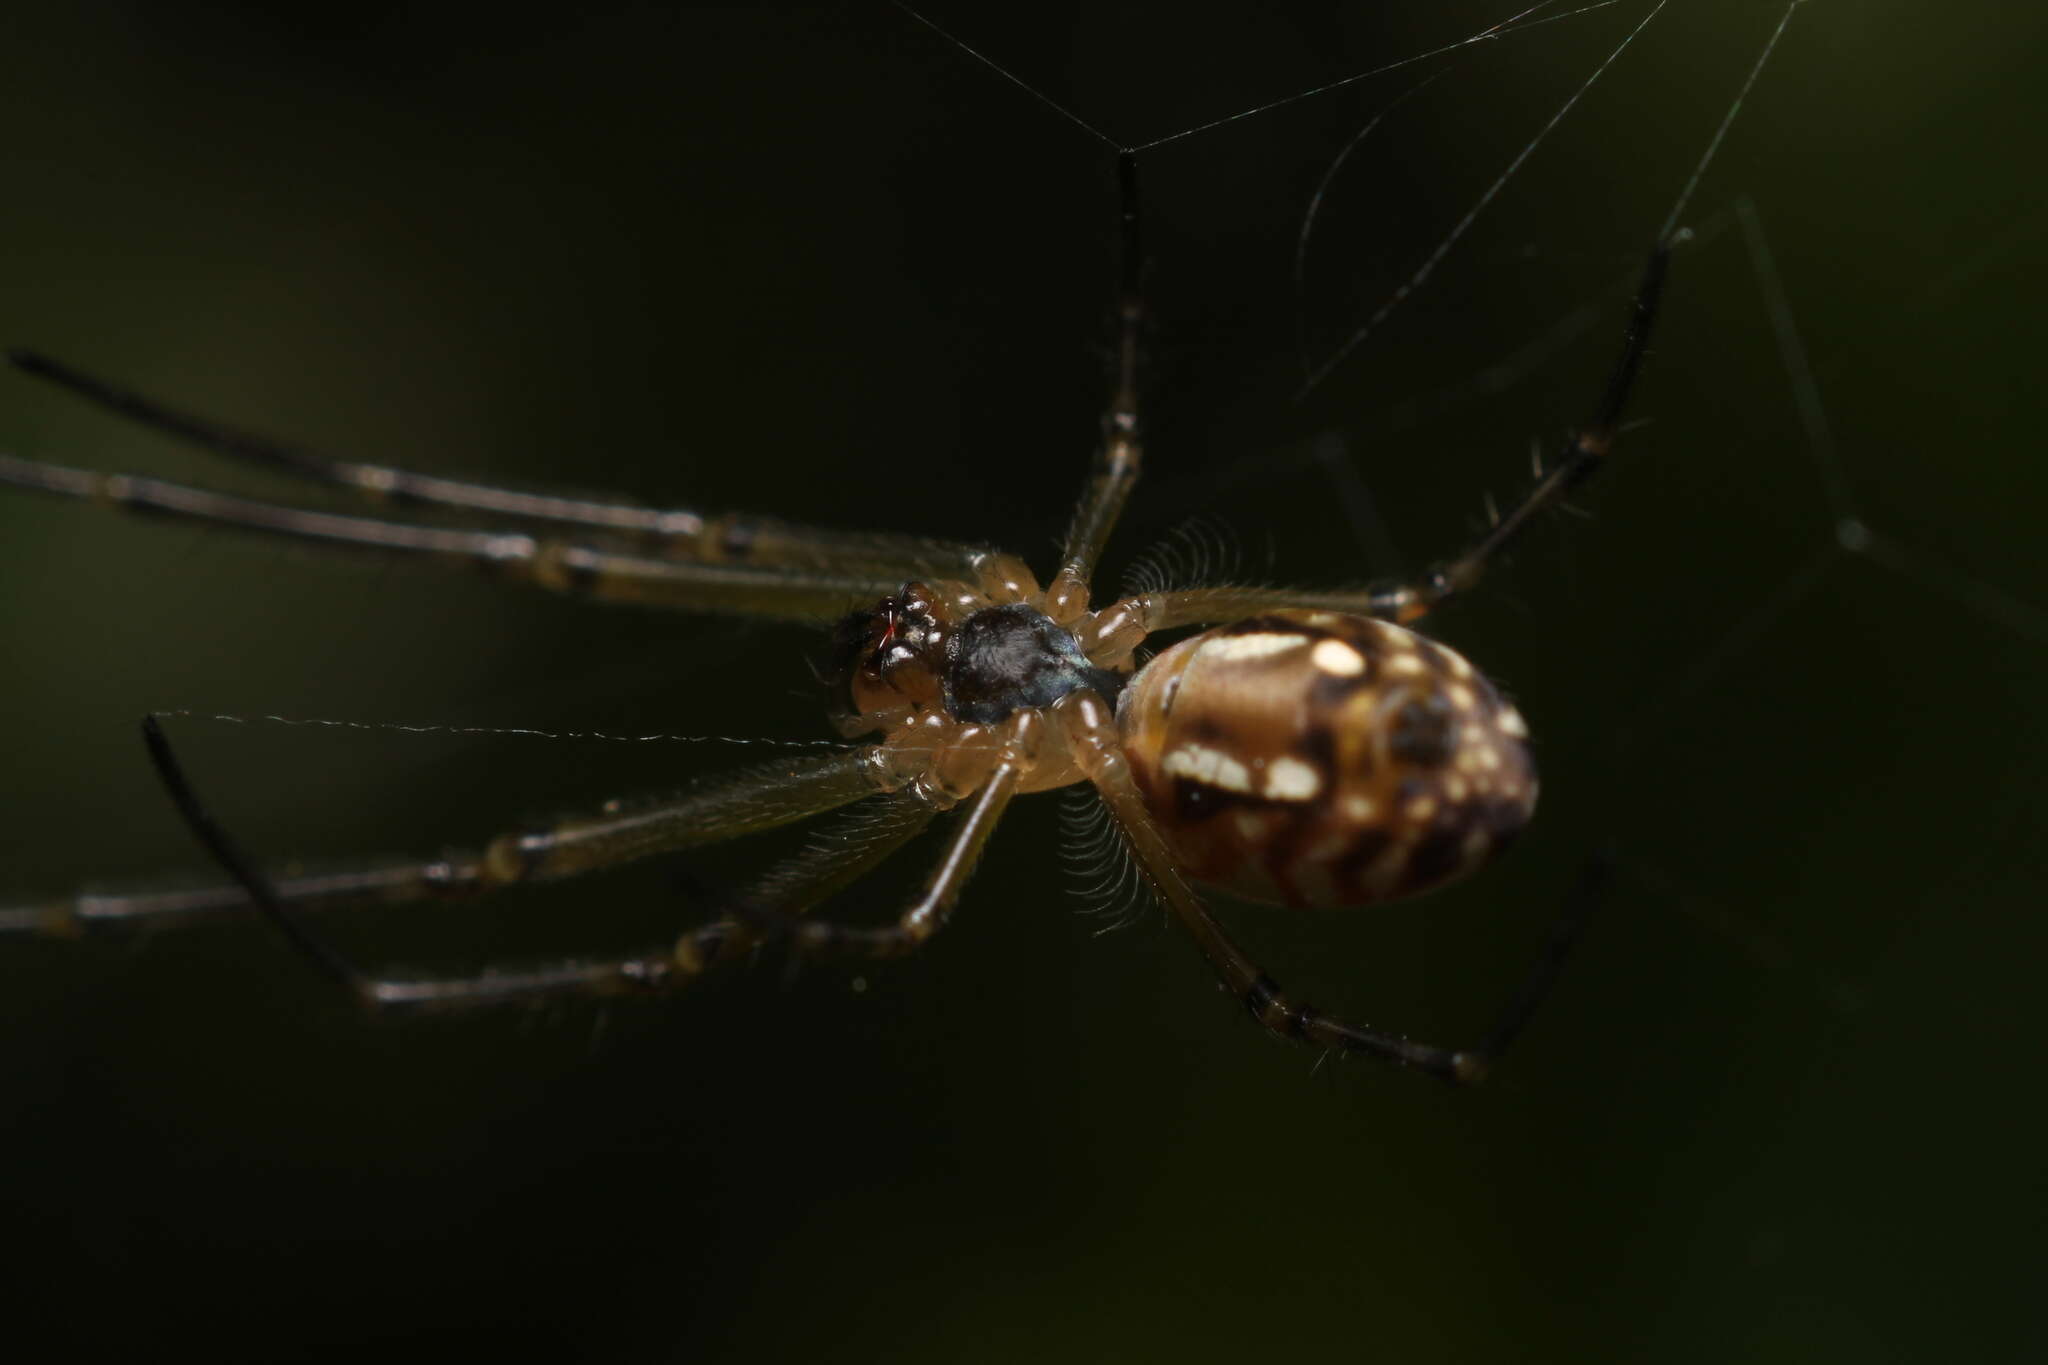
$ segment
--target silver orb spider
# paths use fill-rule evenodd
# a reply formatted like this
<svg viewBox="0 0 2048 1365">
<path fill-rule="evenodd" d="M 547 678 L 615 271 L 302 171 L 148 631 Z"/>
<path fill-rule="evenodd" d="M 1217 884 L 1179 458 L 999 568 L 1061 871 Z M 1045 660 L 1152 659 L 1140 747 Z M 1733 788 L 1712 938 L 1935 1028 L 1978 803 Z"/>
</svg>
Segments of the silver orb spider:
<svg viewBox="0 0 2048 1365">
<path fill-rule="evenodd" d="M 266 503 L 165 481 L 0 456 L 0 484 L 235 529 L 475 567 L 559 594 L 834 628 L 832 683 L 845 736 L 880 736 L 823 757 L 775 762 L 704 783 L 669 801 L 604 809 L 496 838 L 477 851 L 314 876 L 269 874 L 206 815 L 154 718 L 143 723 L 154 764 L 189 825 L 235 883 L 190 891 L 87 895 L 0 911 L 0 933 L 76 934 L 95 927 L 259 907 L 329 975 L 374 1009 L 456 1008 L 554 996 L 647 993 L 677 988 L 778 940 L 801 954 L 892 957 L 914 950 L 945 924 L 1008 804 L 1017 794 L 1090 783 L 1147 884 L 1263 1028 L 1329 1050 L 1362 1053 L 1460 1082 L 1479 1079 L 1519 1032 L 1558 974 L 1580 919 L 1568 915 L 1491 1031 L 1472 1047 L 1447 1049 L 1334 1019 L 1290 998 L 1234 942 L 1195 890 L 1199 881 L 1291 905 L 1356 905 L 1404 897 L 1471 871 L 1511 840 L 1532 812 L 1537 789 L 1520 716 L 1464 658 L 1408 629 L 1441 602 L 1468 589 L 1532 520 L 1603 466 L 1647 346 L 1674 237 L 1656 245 L 1637 289 L 1618 358 L 1590 418 L 1488 532 L 1413 582 L 1340 592 L 1225 586 L 1150 591 L 1093 607 L 1095 565 L 1140 474 L 1139 336 L 1143 325 L 1135 159 L 1118 157 L 1122 224 L 1115 390 L 1057 570 L 1043 586 L 1018 557 L 977 546 L 533 493 L 319 456 L 167 407 L 35 353 L 13 352 L 13 364 L 105 408 L 214 452 L 398 504 L 489 515 L 499 529 L 473 530 Z M 858 804 L 866 818 L 782 863 L 670 945 L 624 956 L 420 980 L 365 974 L 302 924 L 304 908 L 466 898 L 737 838 Z M 922 890 L 891 924 L 856 928 L 808 916 L 948 810 L 959 815 Z M 1141 664 L 1137 652 L 1156 633 L 1205 627 Z M 1595 864 L 1577 900 L 1588 903 L 1602 873 Z"/>
</svg>

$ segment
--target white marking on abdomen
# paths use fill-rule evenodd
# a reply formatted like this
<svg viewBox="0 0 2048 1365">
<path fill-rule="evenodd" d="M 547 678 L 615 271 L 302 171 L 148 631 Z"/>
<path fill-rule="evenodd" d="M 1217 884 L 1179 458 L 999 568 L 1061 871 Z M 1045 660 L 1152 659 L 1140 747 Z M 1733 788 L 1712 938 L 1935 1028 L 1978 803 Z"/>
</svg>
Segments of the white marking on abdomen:
<svg viewBox="0 0 2048 1365">
<path fill-rule="evenodd" d="M 1167 753 L 1162 762 L 1162 771 L 1171 776 L 1182 777 L 1228 790 L 1248 793 L 1251 789 L 1249 770 L 1243 764 L 1220 751 L 1188 743 Z"/>
<path fill-rule="evenodd" d="M 1311 652 L 1312 661 L 1321 672 L 1337 676 L 1357 676 L 1366 670 L 1366 660 L 1358 650 L 1343 641 L 1335 639 L 1325 639 L 1316 643 Z"/>
<path fill-rule="evenodd" d="M 1295 801 L 1309 800 L 1317 795 L 1321 786 L 1320 775 L 1312 765 L 1292 757 L 1283 757 L 1274 761 L 1267 770 L 1263 794 L 1269 799 Z"/>
<path fill-rule="evenodd" d="M 1227 661 L 1262 658 L 1308 644 L 1308 637 L 1298 634 L 1259 633 L 1236 636 L 1219 637 L 1203 643 L 1197 652 L 1204 660 Z"/>
</svg>

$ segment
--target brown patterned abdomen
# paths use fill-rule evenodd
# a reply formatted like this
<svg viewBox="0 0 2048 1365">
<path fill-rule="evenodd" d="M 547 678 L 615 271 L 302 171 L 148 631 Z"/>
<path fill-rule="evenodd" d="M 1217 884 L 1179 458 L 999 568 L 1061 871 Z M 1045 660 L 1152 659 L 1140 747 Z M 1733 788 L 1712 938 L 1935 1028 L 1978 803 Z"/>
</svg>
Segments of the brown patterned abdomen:
<svg viewBox="0 0 2048 1365">
<path fill-rule="evenodd" d="M 1255 899 L 1305 906 L 1359 905 L 1415 894 L 1470 872 L 1514 838 L 1533 812 L 1538 787 L 1521 716 L 1456 652 L 1388 622 L 1318 611 L 1286 609 L 1189 638 L 1160 654 L 1133 678 L 1117 708 L 1127 756 L 1155 820 L 1192 874 L 1205 881 Z"/>
</svg>

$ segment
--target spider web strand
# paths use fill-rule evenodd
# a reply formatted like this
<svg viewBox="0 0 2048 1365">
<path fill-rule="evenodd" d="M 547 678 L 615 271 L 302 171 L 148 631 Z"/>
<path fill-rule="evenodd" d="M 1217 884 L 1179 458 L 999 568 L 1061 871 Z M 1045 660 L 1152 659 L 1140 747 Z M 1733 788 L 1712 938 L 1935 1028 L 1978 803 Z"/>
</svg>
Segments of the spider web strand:
<svg viewBox="0 0 2048 1365">
<path fill-rule="evenodd" d="M 1438 265 L 1547 138 L 1638 37 L 1663 11 L 1670 0 L 1659 0 L 1657 4 L 1558 109 L 1419 266 L 1366 323 L 1342 343 L 1296 394 L 1297 400 L 1305 397 L 1333 373 L 1385 320 L 1402 303 L 1429 279 Z"/>
</svg>

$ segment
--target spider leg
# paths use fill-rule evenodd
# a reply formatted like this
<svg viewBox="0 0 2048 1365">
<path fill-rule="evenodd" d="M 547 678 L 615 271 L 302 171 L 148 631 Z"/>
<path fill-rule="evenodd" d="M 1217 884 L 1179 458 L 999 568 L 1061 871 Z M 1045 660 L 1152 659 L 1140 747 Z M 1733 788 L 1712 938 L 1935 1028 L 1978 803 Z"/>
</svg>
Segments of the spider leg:
<svg viewBox="0 0 2048 1365">
<path fill-rule="evenodd" d="M 14 349 L 7 357 L 22 372 L 51 382 L 97 406 L 221 456 L 279 470 L 317 482 L 347 488 L 383 501 L 484 513 L 499 519 L 589 533 L 626 535 L 659 556 L 716 563 L 827 568 L 843 573 L 861 567 L 885 570 L 897 579 L 928 573 L 959 573 L 969 568 L 979 552 L 973 548 L 910 536 L 813 528 L 736 513 L 707 516 L 689 510 L 549 495 L 420 473 L 391 466 L 334 459 L 174 408 L 35 352 Z"/>
<path fill-rule="evenodd" d="M 1013 754 L 1004 755 L 954 831 L 946 849 L 920 893 L 894 924 L 864 928 L 811 920 L 797 927 L 793 935 L 796 948 L 807 953 L 835 953 L 874 958 L 892 958 L 910 954 L 944 926 L 1029 763 Z"/>
<path fill-rule="evenodd" d="M 685 985 L 711 967 L 733 960 L 761 939 L 752 916 L 798 913 L 864 874 L 921 830 L 932 816 L 931 806 L 913 795 L 891 793 L 867 822 L 830 840 L 816 841 L 784 866 L 769 874 L 732 914 L 684 933 L 671 948 L 632 955 L 482 972 L 466 976 L 416 979 L 382 978 L 366 974 L 302 923 L 266 876 L 202 805 L 154 716 L 141 726 L 153 765 L 192 833 L 264 914 L 327 975 L 368 1007 L 462 1007 L 565 994 L 609 995 Z"/>
<path fill-rule="evenodd" d="M 1137 479 L 1142 465 L 1142 440 L 1137 383 L 1139 336 L 1144 317 L 1141 283 L 1142 270 L 1135 158 L 1127 151 L 1118 157 L 1120 214 L 1118 382 L 1103 420 L 1103 438 L 1089 479 L 1065 535 L 1062 567 L 1046 590 L 1047 614 L 1064 625 L 1077 619 L 1089 607 L 1089 590 L 1096 562 Z"/>
<path fill-rule="evenodd" d="M 1150 633 L 1182 626 L 1227 623 L 1283 607 L 1326 610 L 1407 622 L 1419 619 L 1449 597 L 1474 587 L 1490 564 L 1541 513 L 1584 484 L 1603 467 L 1617 437 L 1620 420 L 1646 354 L 1659 307 L 1671 252 L 1683 234 L 1654 248 L 1635 293 L 1621 351 L 1591 420 L 1573 436 L 1514 504 L 1473 544 L 1412 582 L 1357 590 L 1320 591 L 1284 588 L 1230 586 L 1154 592 L 1112 603 L 1099 611 L 1077 631 L 1092 662 L 1126 657 Z"/>
<path fill-rule="evenodd" d="M 1241 1000 L 1257 1022 L 1271 1032 L 1324 1048 L 1368 1055 L 1460 1083 L 1477 1082 L 1521 1032 L 1558 977 L 1585 917 L 1608 878 L 1604 859 L 1590 866 L 1571 910 L 1550 937 L 1529 976 L 1480 1043 L 1470 1048 L 1448 1048 L 1416 1042 L 1390 1032 L 1347 1023 L 1290 1000 L 1229 935 L 1192 888 L 1150 814 L 1119 747 L 1106 704 L 1088 694 L 1075 693 L 1088 699 L 1075 704 L 1068 718 L 1077 735 L 1076 754 L 1086 775 L 1097 789 L 1156 895 L 1164 902 L 1210 962 L 1224 988 Z"/>
<path fill-rule="evenodd" d="M 376 1009 L 458 1009 L 572 996 L 597 997 L 645 993 L 684 988 L 712 969 L 744 959 L 768 937 L 763 922 L 798 915 L 868 873 L 927 826 L 934 808 L 914 796 L 898 794 L 879 798 L 879 813 L 856 828 L 828 832 L 770 873 L 741 900 L 735 912 L 684 932 L 668 947 L 620 957 L 481 971 L 470 975 L 427 978 L 372 978 L 353 973 L 348 983 L 363 1002 Z"/>
<path fill-rule="evenodd" d="M 565 818 L 544 827 L 505 833 L 476 850 L 450 851 L 435 859 L 398 862 L 305 875 L 262 875 L 271 898 L 298 911 L 468 899 L 521 883 L 548 881 L 752 834 L 817 815 L 900 785 L 903 779 L 877 745 L 827 755 L 780 760 L 708 780 L 672 799 Z M 66 935 L 247 911 L 252 897 L 241 883 L 181 889 L 81 894 L 40 905 L 0 908 L 0 932 Z"/>
<path fill-rule="evenodd" d="M 77 469 L 0 454 L 0 483 L 52 494 L 110 503 L 122 509 L 351 548 L 385 551 L 476 566 L 498 577 L 558 593 L 591 599 L 814 623 L 834 622 L 852 607 L 898 589 L 903 578 L 868 567 L 840 573 L 804 568 L 772 568 L 702 563 L 622 553 L 590 545 L 511 532 L 456 529 L 330 513 L 252 500 L 152 478 Z"/>
</svg>

